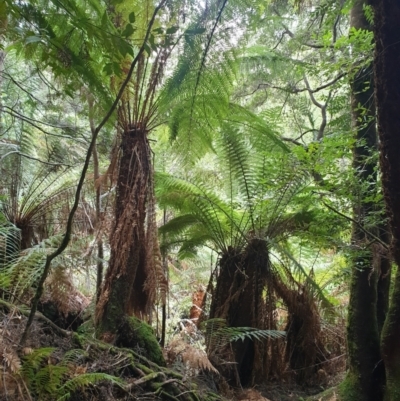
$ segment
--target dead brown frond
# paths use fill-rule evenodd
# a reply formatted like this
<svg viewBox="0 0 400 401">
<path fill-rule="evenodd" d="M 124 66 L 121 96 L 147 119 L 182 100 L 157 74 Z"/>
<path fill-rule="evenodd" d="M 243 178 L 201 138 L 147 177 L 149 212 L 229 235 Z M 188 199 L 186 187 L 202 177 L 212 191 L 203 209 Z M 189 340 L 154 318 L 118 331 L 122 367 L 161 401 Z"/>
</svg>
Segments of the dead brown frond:
<svg viewBox="0 0 400 401">
<path fill-rule="evenodd" d="M 251 328 L 263 330 L 276 330 L 275 298 L 270 278 L 271 269 L 267 244 L 264 240 L 252 238 L 244 250 L 229 248 L 219 261 L 219 273 L 210 310 L 211 321 L 216 318 L 225 320 L 227 327 L 235 328 Z M 208 345 L 207 350 L 212 362 L 223 367 L 223 375 L 230 383 L 238 385 L 245 385 L 265 380 L 268 376 L 277 374 L 280 348 L 280 340 L 268 338 L 257 340 L 246 338 L 241 341 L 228 342 L 221 344 L 207 334 L 206 339 Z"/>
<path fill-rule="evenodd" d="M 219 373 L 217 369 L 213 365 L 208 358 L 206 352 L 189 344 L 190 343 L 185 342 L 181 335 L 176 335 L 165 349 L 165 354 L 167 362 L 172 365 L 180 364 L 184 366 L 186 372 L 193 376 L 199 374 L 200 371 L 210 371 L 215 373 Z"/>
<path fill-rule="evenodd" d="M 158 238 L 158 230 L 157 228 L 154 191 L 153 181 L 151 187 L 151 193 L 147 209 L 147 221 L 146 242 L 148 254 L 146 260 L 146 280 L 144 284 L 144 289 L 148 296 L 147 300 L 148 304 L 146 309 L 151 310 L 152 305 L 166 305 L 166 302 L 168 290 L 168 283 L 162 260 Z"/>
<path fill-rule="evenodd" d="M 240 401 L 270 401 L 270 400 L 262 396 L 262 394 L 258 391 L 254 389 L 250 388 L 252 389 L 247 389 L 238 394 L 237 399 Z"/>
<path fill-rule="evenodd" d="M 297 382 L 301 383 L 312 382 L 320 369 L 320 365 L 326 361 L 329 355 L 322 340 L 322 336 L 320 316 L 315 300 L 306 285 L 302 285 L 298 283 L 292 278 L 292 286 L 290 287 L 283 282 L 277 275 L 273 276 L 274 289 L 288 308 L 288 318 L 286 326 L 287 340 L 285 354 L 290 367 L 294 373 Z"/>
<path fill-rule="evenodd" d="M 197 324 L 198 326 L 200 317 L 202 315 L 204 308 L 205 297 L 206 293 L 204 289 L 200 288 L 192 294 L 192 306 L 189 313 L 190 313 L 189 318 Z"/>
<path fill-rule="evenodd" d="M 6 344 L 1 340 L 0 343 L 0 355 L 2 363 L 6 370 L 11 373 L 15 373 L 18 372 L 21 367 L 21 361 L 15 349 Z"/>
<path fill-rule="evenodd" d="M 45 282 L 45 292 L 41 299 L 41 303 L 50 303 L 54 304 L 59 312 L 65 317 L 69 315 L 76 315 L 82 312 L 89 304 L 90 300 L 74 287 L 71 274 L 68 273 L 66 269 L 59 267 L 54 269 Z"/>
</svg>

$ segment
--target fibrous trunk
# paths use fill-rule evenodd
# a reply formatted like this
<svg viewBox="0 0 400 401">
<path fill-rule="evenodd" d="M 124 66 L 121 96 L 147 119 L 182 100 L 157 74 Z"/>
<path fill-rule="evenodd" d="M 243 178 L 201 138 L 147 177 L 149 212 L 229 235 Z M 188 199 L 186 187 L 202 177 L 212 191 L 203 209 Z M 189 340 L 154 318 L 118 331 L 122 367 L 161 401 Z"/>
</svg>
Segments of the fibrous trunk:
<svg viewBox="0 0 400 401">
<path fill-rule="evenodd" d="M 272 329 L 276 327 L 267 327 L 268 315 L 264 291 L 267 287 L 267 279 L 270 269 L 269 254 L 266 241 L 259 239 L 252 239 L 243 252 L 230 247 L 220 260 L 220 269 L 210 309 L 210 319 L 224 319 L 228 327 L 249 327 L 261 329 Z M 208 353 L 211 360 L 217 365 L 221 366 L 223 376 L 232 384 L 241 385 L 249 385 L 263 382 L 268 374 L 268 356 L 269 340 L 258 341 L 247 338 L 243 341 L 236 341 L 223 347 L 211 341 L 208 347 Z M 219 365 L 222 359 L 232 362 L 232 364 Z"/>
<path fill-rule="evenodd" d="M 146 274 L 146 211 L 150 189 L 152 176 L 150 148 L 147 137 L 147 132 L 133 127 L 123 133 L 116 191 L 115 223 L 110 240 L 111 252 L 109 266 L 96 310 L 96 320 L 99 333 L 106 337 L 115 333 L 124 316 L 135 314 L 143 318 L 146 314 L 147 296 L 144 289 Z"/>
</svg>

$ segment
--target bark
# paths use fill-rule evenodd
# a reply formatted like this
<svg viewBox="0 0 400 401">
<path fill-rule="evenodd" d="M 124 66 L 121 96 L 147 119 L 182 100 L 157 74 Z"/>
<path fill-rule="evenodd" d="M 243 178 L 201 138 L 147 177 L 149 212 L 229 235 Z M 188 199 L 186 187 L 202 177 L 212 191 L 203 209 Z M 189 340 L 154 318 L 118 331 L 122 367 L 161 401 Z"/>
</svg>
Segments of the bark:
<svg viewBox="0 0 400 401">
<path fill-rule="evenodd" d="M 375 192 L 377 183 L 376 166 L 372 156 L 376 150 L 377 139 L 372 65 L 356 69 L 351 81 L 351 106 L 353 125 L 356 132 L 356 141 L 353 151 L 353 166 L 356 181 L 359 185 L 354 194 L 353 207 L 353 216 L 354 220 L 351 239 L 352 251 L 351 259 L 352 269 L 348 315 L 347 336 L 349 359 L 349 371 L 345 380 L 342 384 L 342 396 L 344 400 L 377 401 L 382 400 L 382 386 L 384 382 L 384 370 L 381 361 L 379 340 L 378 309 L 381 322 L 384 311 L 386 283 L 385 278 L 380 279 L 379 306 L 378 302 L 378 266 L 374 266 L 374 262 L 379 264 L 381 259 L 376 256 L 377 249 L 370 246 L 370 239 L 362 227 L 377 235 L 381 232 L 375 227 L 365 226 L 376 207 L 374 203 L 364 200 Z M 358 0 L 354 3 L 351 13 L 351 27 L 358 29 L 370 30 L 370 25 L 367 21 L 364 14 L 364 0 Z"/>
<path fill-rule="evenodd" d="M 377 287 L 377 317 L 379 334 L 381 334 L 383 329 L 384 324 L 388 312 L 390 293 L 391 271 L 391 262 L 387 250 L 383 250 L 380 246 L 375 254 L 379 262 L 379 277 Z M 378 227 L 378 236 L 385 244 L 390 244 L 389 225 L 385 222 Z"/>
<path fill-rule="evenodd" d="M 270 271 L 269 253 L 266 241 L 259 239 L 252 239 L 243 252 L 230 247 L 220 261 L 220 271 L 210 307 L 210 318 L 225 319 L 228 327 L 251 327 L 261 329 L 272 329 L 276 327 L 267 327 L 267 307 L 264 299 L 267 286 L 267 278 Z M 222 348 L 209 346 L 207 350 L 211 359 L 220 369 L 221 373 L 231 384 L 244 386 L 264 382 L 268 372 L 268 353 L 269 341 L 253 341 L 247 338 L 243 341 L 237 341 Z M 233 364 L 220 364 L 219 358 L 223 360 L 229 359 Z"/>
<path fill-rule="evenodd" d="M 391 251 L 395 263 L 400 267 L 400 136 L 400 76 L 399 72 L 400 66 L 400 3 L 396 0 L 373 0 L 372 4 L 374 8 L 375 25 L 374 30 L 376 47 L 374 63 L 375 81 L 375 97 L 377 106 L 378 128 L 380 143 L 380 161 L 382 176 L 382 184 L 392 237 Z M 386 371 L 386 390 L 385 399 L 392 401 L 400 400 L 400 269 L 398 269 L 396 275 L 390 308 L 383 328 L 381 349 Z"/>
<path fill-rule="evenodd" d="M 149 193 L 149 185 L 151 173 L 151 160 L 150 149 L 147 137 L 147 133 L 139 129 L 132 128 L 129 132 L 124 132 L 122 137 L 121 152 L 118 174 L 115 213 L 115 223 L 110 242 L 111 252 L 109 266 L 96 310 L 96 322 L 99 334 L 107 335 L 113 335 L 125 316 L 134 314 L 139 315 L 146 303 L 143 292 L 145 262 L 146 256 L 145 226 L 147 198 Z"/>
</svg>

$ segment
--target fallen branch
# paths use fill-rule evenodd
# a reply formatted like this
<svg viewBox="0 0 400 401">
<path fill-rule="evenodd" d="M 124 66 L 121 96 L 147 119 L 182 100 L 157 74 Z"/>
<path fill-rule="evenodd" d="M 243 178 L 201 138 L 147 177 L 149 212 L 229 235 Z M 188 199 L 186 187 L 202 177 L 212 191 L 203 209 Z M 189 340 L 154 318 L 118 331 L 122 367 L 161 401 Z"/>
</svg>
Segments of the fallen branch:
<svg viewBox="0 0 400 401">
<path fill-rule="evenodd" d="M 56 325 L 56 324 L 49 319 L 40 312 L 36 311 L 34 317 L 37 319 L 42 321 L 50 326 L 57 334 L 62 336 L 65 337 L 71 337 L 73 333 L 72 331 L 65 330 Z M 22 308 L 13 304 L 0 299 L 0 305 L 4 306 L 7 310 L 9 310 L 16 309 L 20 314 L 24 316 L 29 317 L 30 313 L 30 311 L 31 310 Z"/>
</svg>

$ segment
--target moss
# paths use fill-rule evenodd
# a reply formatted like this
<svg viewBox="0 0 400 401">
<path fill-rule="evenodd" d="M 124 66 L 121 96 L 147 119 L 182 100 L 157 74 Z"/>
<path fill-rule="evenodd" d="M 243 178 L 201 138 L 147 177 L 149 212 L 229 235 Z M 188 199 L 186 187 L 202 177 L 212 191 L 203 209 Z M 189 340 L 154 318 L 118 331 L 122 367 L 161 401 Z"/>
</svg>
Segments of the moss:
<svg viewBox="0 0 400 401">
<path fill-rule="evenodd" d="M 78 333 L 84 335 L 94 335 L 95 333 L 95 328 L 92 319 L 89 319 L 81 324 L 76 331 Z"/>
<path fill-rule="evenodd" d="M 360 386 L 360 382 L 357 377 L 353 372 L 348 372 L 346 377 L 343 381 L 338 387 L 340 398 L 341 401 L 350 401 L 361 400 L 363 399 L 362 395 L 362 391 Z"/>
<path fill-rule="evenodd" d="M 146 358 L 160 366 L 166 366 L 165 361 L 160 347 L 155 336 L 153 329 L 147 324 L 135 317 L 125 317 L 117 332 L 116 345 L 118 346 L 130 348 L 140 348 Z"/>
<path fill-rule="evenodd" d="M 399 401 L 400 399 L 400 382 L 398 379 L 400 376 L 399 374 L 397 375 L 388 377 L 386 384 L 385 394 L 384 399 L 384 401 Z M 396 373 L 400 373 L 397 369 L 396 368 Z"/>
<path fill-rule="evenodd" d="M 85 341 L 86 343 L 85 335 L 83 334 L 77 333 L 73 333 L 72 338 L 73 343 L 78 347 L 82 349 L 86 348 L 85 347 Z"/>
</svg>

